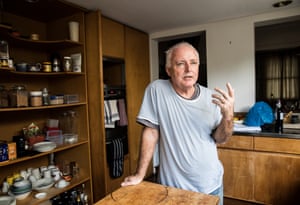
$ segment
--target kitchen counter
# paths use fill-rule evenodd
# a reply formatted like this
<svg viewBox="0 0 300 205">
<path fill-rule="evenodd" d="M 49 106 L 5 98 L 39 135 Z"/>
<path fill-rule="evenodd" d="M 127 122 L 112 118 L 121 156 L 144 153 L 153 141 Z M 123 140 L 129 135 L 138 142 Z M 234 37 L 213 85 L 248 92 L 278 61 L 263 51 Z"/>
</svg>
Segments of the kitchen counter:
<svg viewBox="0 0 300 205">
<path fill-rule="evenodd" d="M 300 134 L 299 129 L 299 133 L 295 132 L 287 131 L 283 133 L 268 132 L 260 131 L 248 132 L 236 131 L 232 134 L 235 135 L 251 136 L 260 137 L 267 137 L 282 138 L 299 139 L 300 139 Z"/>
<path fill-rule="evenodd" d="M 200 205 L 217 205 L 219 201 L 219 197 L 201 193 L 184 190 L 165 186 L 158 184 L 144 181 L 138 185 L 132 186 L 122 187 L 108 195 L 101 200 L 95 203 L 94 205 L 110 205 L 114 204 L 125 205 L 139 205 L 143 204 L 150 205 L 175 205 L 179 204 Z"/>
</svg>

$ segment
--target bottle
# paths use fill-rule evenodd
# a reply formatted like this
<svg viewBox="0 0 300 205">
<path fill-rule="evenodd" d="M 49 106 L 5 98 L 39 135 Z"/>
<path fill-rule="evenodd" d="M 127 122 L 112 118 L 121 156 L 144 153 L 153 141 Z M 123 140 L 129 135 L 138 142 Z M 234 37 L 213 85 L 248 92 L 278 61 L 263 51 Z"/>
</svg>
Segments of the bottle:
<svg viewBox="0 0 300 205">
<path fill-rule="evenodd" d="M 283 124 L 284 112 L 283 114 L 281 102 L 279 99 L 278 102 L 276 104 L 276 113 L 275 120 L 276 118 L 275 127 L 275 132 L 279 133 L 283 133 Z"/>
<path fill-rule="evenodd" d="M 42 91 L 42 99 L 43 105 L 49 105 L 49 96 L 47 88 L 43 88 Z"/>
</svg>

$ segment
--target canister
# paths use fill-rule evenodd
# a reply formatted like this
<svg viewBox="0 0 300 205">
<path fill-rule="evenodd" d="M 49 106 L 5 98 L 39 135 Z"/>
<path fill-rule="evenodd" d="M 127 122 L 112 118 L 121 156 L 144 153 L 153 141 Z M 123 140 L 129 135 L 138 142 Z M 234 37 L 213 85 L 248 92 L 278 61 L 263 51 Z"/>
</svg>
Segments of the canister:
<svg viewBox="0 0 300 205">
<path fill-rule="evenodd" d="M 25 87 L 26 86 L 20 85 L 16 85 L 12 87 L 9 92 L 10 106 L 13 107 L 27 107 L 28 105 L 28 92 Z"/>
<path fill-rule="evenodd" d="M 43 101 L 42 100 L 42 91 L 31 91 L 30 94 L 30 105 L 33 106 L 42 106 Z"/>
<path fill-rule="evenodd" d="M 69 56 L 64 56 L 64 63 L 63 61 L 64 66 L 64 70 L 65 72 L 69 72 L 72 71 L 71 62 L 71 57 Z"/>
<path fill-rule="evenodd" d="M 52 71 L 52 67 L 51 62 L 45 61 L 47 62 L 43 62 L 42 64 L 43 72 L 51 72 Z"/>
</svg>

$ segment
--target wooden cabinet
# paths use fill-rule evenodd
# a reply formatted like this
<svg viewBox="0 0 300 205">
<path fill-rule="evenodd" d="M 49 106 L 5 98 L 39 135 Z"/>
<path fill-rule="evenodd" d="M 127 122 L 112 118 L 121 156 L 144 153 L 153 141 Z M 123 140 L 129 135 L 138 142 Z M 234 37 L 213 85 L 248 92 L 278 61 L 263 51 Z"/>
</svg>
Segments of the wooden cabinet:
<svg viewBox="0 0 300 205">
<path fill-rule="evenodd" d="M 136 117 L 140 108 L 145 89 L 150 81 L 149 42 L 149 38 L 147 34 L 129 27 L 125 27 L 125 51 L 126 73 L 127 99 L 127 103 L 129 126 L 128 128 L 130 161 L 130 173 L 134 173 L 136 169 L 138 159 L 140 140 L 142 126 L 136 123 Z"/>
<path fill-rule="evenodd" d="M 232 136 L 231 140 L 227 143 L 218 147 L 219 155 L 224 167 L 224 196 L 231 198 L 254 203 L 281 205 L 288 204 L 299 204 L 300 200 L 299 193 L 300 180 L 298 176 L 300 171 L 300 157 L 299 153 L 300 139 L 253 136 Z"/>
<path fill-rule="evenodd" d="M 125 55 L 125 50 L 124 52 L 125 46 L 125 38 L 124 40 L 125 32 L 125 25 L 122 24 L 106 17 L 102 16 L 102 24 L 101 22 L 102 27 L 101 32 L 102 30 L 102 51 L 104 56 L 118 58 L 124 59 Z"/>
<path fill-rule="evenodd" d="M 12 107 L 0 108 L 0 120 L 1 140 L 12 141 L 13 136 L 21 134 L 22 129 L 26 127 L 33 122 L 39 126 L 41 130 L 44 128 L 48 119 L 59 119 L 62 113 L 71 110 L 76 112 L 78 121 L 77 125 L 78 138 L 78 142 L 67 144 L 66 143 L 58 144 L 54 150 L 38 153 L 34 153 L 9 161 L 0 162 L 1 171 L 0 176 L 1 183 L 8 177 L 15 173 L 28 168 L 36 168 L 48 165 L 50 156 L 54 156 L 56 165 L 60 165 L 65 161 L 75 161 L 79 167 L 79 175 L 72 179 L 70 185 L 62 189 L 53 187 L 46 189 L 47 195 L 44 199 L 34 199 L 35 189 L 27 199 L 18 201 L 17 204 L 40 204 L 55 196 L 79 186 L 84 183 L 85 185 L 85 191 L 88 195 L 90 202 L 93 202 L 90 157 L 87 88 L 85 57 L 85 45 L 84 10 L 78 7 L 67 4 L 61 1 L 52 1 L 50 2 L 42 1 L 36 5 L 29 6 L 22 1 L 18 1 L 18 6 L 16 6 L 16 1 L 3 1 L 4 9 L 1 14 L 2 20 L 12 25 L 8 27 L 0 25 L 0 38 L 7 41 L 9 46 L 10 56 L 15 63 L 26 62 L 30 64 L 50 61 L 53 53 L 57 54 L 62 57 L 76 53 L 81 53 L 82 61 L 81 72 L 72 72 L 68 73 L 64 72 L 19 72 L 14 69 L 0 68 L 0 84 L 9 89 L 11 87 L 16 84 L 24 85 L 28 91 L 39 90 L 43 88 L 47 88 L 50 95 L 63 94 L 77 94 L 79 102 L 68 104 L 62 104 L 32 107 Z M 74 42 L 69 40 L 68 27 L 68 22 L 72 20 L 80 23 L 80 42 Z M 55 15 L 48 16 L 47 8 L 58 9 L 63 9 L 63 15 L 59 16 Z M 28 37 L 33 33 L 39 34 L 39 40 L 30 40 Z M 17 30 L 22 35 L 18 37 L 11 35 L 10 30 Z M 22 11 L 27 11 L 19 14 L 19 9 L 22 5 Z M 36 12 L 40 13 L 40 16 L 36 16 Z M 46 10 L 41 10 L 41 8 L 46 8 Z"/>
<path fill-rule="evenodd" d="M 90 123 L 91 143 L 92 163 L 94 191 L 94 201 L 96 202 L 109 193 L 119 188 L 123 179 L 135 170 L 139 145 L 140 132 L 142 128 L 136 122 L 136 116 L 141 103 L 145 87 L 150 82 L 149 54 L 148 35 L 142 32 L 124 25 L 102 16 L 100 12 L 97 11 L 86 14 L 86 19 L 87 35 L 86 39 L 87 53 L 87 64 L 94 68 L 88 74 L 89 112 Z M 128 154 L 126 154 L 124 159 L 123 176 L 116 178 L 110 177 L 107 161 L 106 138 L 106 132 L 104 120 L 104 102 L 105 98 L 104 93 L 105 88 L 104 84 L 108 86 L 113 85 L 120 85 L 125 89 L 128 124 L 127 128 L 128 146 Z M 118 52 L 122 49 L 123 46 L 123 54 Z"/>
</svg>

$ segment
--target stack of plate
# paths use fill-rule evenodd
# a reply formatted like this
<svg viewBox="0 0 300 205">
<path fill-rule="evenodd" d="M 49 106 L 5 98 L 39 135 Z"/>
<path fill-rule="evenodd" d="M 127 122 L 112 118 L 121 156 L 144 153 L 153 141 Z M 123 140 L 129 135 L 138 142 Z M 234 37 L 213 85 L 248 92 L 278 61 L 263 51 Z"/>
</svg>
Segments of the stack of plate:
<svg viewBox="0 0 300 205">
<path fill-rule="evenodd" d="M 54 142 L 46 141 L 44 142 L 35 143 L 33 146 L 33 150 L 35 151 L 42 152 L 47 152 L 52 150 L 56 148 L 56 144 Z"/>
</svg>

